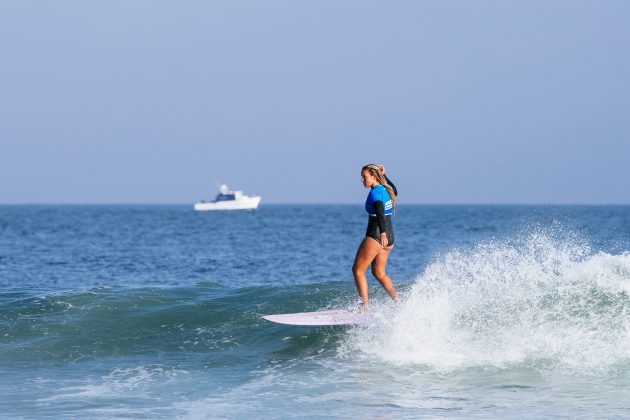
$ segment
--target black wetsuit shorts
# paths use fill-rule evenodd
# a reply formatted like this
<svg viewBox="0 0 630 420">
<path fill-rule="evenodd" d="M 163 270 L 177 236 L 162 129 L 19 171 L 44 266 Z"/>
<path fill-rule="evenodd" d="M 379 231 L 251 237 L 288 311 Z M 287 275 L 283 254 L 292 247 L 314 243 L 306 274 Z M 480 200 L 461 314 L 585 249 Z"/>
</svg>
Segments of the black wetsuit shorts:
<svg viewBox="0 0 630 420">
<path fill-rule="evenodd" d="M 380 236 L 381 232 L 378 221 L 378 216 L 369 216 L 368 224 L 366 232 L 366 236 L 375 239 L 380 245 Z M 385 230 L 387 237 L 388 242 L 387 246 L 392 246 L 394 243 L 394 234 L 391 215 L 384 215 L 385 226 Z"/>
</svg>

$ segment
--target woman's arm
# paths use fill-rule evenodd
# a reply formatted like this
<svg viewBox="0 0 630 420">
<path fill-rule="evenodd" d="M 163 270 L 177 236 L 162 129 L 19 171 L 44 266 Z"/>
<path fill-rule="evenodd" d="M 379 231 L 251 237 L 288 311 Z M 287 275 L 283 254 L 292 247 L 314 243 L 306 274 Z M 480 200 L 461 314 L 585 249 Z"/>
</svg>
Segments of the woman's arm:
<svg viewBox="0 0 630 420">
<path fill-rule="evenodd" d="M 387 247 L 388 241 L 386 231 L 386 226 L 383 201 L 378 200 L 373 203 L 373 207 L 376 214 L 380 234 L 381 244 L 383 248 Z"/>
<path fill-rule="evenodd" d="M 383 174 L 389 186 L 393 189 L 395 197 L 396 195 L 396 198 L 398 194 L 396 186 L 393 183 L 387 176 L 388 175 Z"/>
</svg>

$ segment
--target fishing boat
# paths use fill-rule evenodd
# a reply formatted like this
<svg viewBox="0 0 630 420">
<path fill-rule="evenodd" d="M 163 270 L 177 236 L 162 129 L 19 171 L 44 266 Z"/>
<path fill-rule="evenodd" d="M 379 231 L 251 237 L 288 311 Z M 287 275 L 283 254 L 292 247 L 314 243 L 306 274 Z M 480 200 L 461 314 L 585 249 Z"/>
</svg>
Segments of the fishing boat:
<svg viewBox="0 0 630 420">
<path fill-rule="evenodd" d="M 219 187 L 219 192 L 214 201 L 209 202 L 201 201 L 195 203 L 194 208 L 197 211 L 226 210 L 253 210 L 257 208 L 261 200 L 261 196 L 247 196 L 241 191 L 232 191 L 224 184 Z"/>
</svg>

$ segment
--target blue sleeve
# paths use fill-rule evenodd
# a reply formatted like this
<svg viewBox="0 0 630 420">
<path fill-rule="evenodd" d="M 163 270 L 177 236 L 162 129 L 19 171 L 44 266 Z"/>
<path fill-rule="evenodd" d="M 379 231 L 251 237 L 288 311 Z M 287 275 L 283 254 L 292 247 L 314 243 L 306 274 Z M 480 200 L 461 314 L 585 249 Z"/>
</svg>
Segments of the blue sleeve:
<svg viewBox="0 0 630 420">
<path fill-rule="evenodd" d="M 371 204 L 372 204 L 376 201 L 382 200 L 382 198 L 381 198 L 378 190 L 376 189 L 372 189 L 369 194 L 369 199 Z"/>
</svg>

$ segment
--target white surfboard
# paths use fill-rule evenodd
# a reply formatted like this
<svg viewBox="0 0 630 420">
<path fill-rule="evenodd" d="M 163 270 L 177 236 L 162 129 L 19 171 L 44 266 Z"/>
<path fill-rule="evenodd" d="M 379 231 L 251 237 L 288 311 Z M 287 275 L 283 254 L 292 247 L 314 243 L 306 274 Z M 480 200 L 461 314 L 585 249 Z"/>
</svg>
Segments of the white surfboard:
<svg viewBox="0 0 630 420">
<path fill-rule="evenodd" d="M 329 310 L 323 311 L 296 313 L 269 315 L 264 315 L 263 318 L 269 321 L 282 324 L 305 326 L 322 326 L 345 325 L 350 325 L 363 324 L 369 322 L 370 318 L 369 313 L 363 312 L 358 312 L 346 310 Z"/>
</svg>

